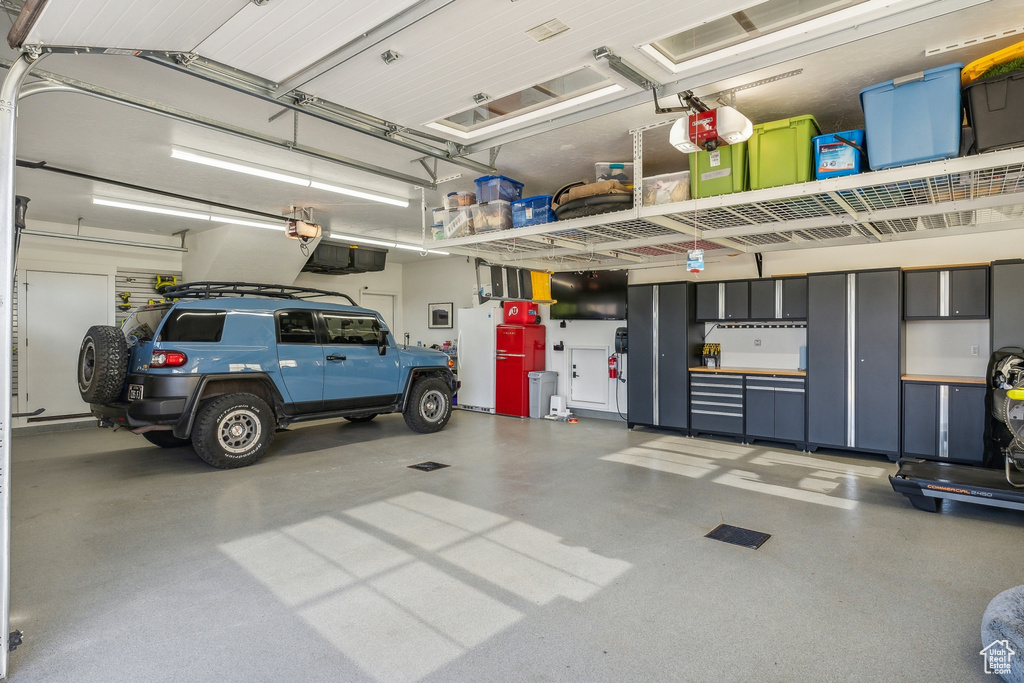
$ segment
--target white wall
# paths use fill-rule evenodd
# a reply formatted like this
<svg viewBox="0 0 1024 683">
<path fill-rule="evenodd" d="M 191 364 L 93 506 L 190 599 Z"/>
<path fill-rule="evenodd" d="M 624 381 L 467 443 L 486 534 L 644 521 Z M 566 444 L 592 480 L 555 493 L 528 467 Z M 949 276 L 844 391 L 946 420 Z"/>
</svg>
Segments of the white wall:
<svg viewBox="0 0 1024 683">
<path fill-rule="evenodd" d="M 20 307 L 27 305 L 27 298 L 24 294 L 24 271 L 39 271 L 92 274 L 105 276 L 108 282 L 105 302 L 114 302 L 117 268 L 128 269 L 179 272 L 182 266 L 182 252 L 162 250 L 27 235 L 22 237 L 17 265 L 20 288 L 18 299 Z M 126 241 L 177 246 L 181 242 L 176 238 L 167 238 L 148 234 L 130 233 L 83 226 L 81 235 Z M 79 226 L 28 220 L 26 225 L 29 230 L 52 233 L 75 234 Z M 17 358 L 19 381 L 19 396 L 12 404 L 12 412 L 18 412 L 18 405 L 25 405 L 24 393 L 29 385 L 26 365 Z M 109 305 L 109 319 L 95 322 L 101 324 L 114 324 L 114 308 Z M 26 418 L 15 418 L 13 423 L 15 427 L 28 425 Z M 25 320 L 30 314 L 25 308 L 19 311 L 19 320 Z M 76 348 L 80 340 L 73 340 Z M 18 338 L 13 344 L 18 347 Z"/>
<path fill-rule="evenodd" d="M 721 343 L 721 362 L 723 367 L 736 367 L 791 370 L 799 368 L 799 348 L 806 345 L 806 328 L 712 328 L 712 324 L 705 324 L 706 343 Z M 755 344 L 759 339 L 760 345 Z"/>
<path fill-rule="evenodd" d="M 543 323 L 546 328 L 547 349 L 546 356 L 546 369 L 559 372 L 556 394 L 566 397 L 568 402 L 570 391 L 570 351 L 571 347 L 598 348 L 603 350 L 606 357 L 614 352 L 615 329 L 625 326 L 625 321 L 607 321 L 567 320 L 565 329 L 559 326 L 561 321 L 549 319 L 549 306 L 541 306 L 541 314 Z M 618 391 L 618 407 L 621 413 L 626 414 L 626 385 L 617 380 L 607 379 L 607 393 L 605 406 L 587 405 L 568 403 L 570 407 L 584 407 L 588 409 L 615 413 L 616 409 L 616 391 Z M 554 351 L 552 347 L 560 342 L 564 344 L 564 351 Z M 600 370 L 607 378 L 607 365 Z M 628 378 L 628 367 L 623 369 Z"/>
<path fill-rule="evenodd" d="M 992 232 L 861 245 L 800 249 L 790 251 L 768 252 L 763 255 L 763 273 L 765 277 L 781 275 L 877 268 L 987 263 L 994 260 L 1024 257 L 1024 230 L 1006 230 Z M 734 279 L 757 278 L 757 273 L 753 253 L 734 256 L 716 256 L 712 253 L 707 256 L 712 260 L 698 277 L 686 271 L 684 264 L 660 268 L 631 269 L 629 275 L 630 284 L 679 281 L 708 280 L 713 281 Z"/>
<path fill-rule="evenodd" d="M 910 321 L 905 324 L 905 369 L 906 374 L 953 376 L 984 377 L 989 359 L 990 331 L 990 320 L 949 320 L 945 321 Z M 978 346 L 978 355 L 972 354 L 972 346 Z"/>
<path fill-rule="evenodd" d="M 454 256 L 441 259 L 428 258 L 403 264 L 403 274 L 402 293 L 405 329 L 410 335 L 410 343 L 414 345 L 421 340 L 425 346 L 456 340 L 458 325 L 458 309 L 475 307 L 477 303 L 476 290 L 476 277 L 472 259 L 462 256 Z M 428 329 L 428 304 L 453 302 L 453 327 L 449 329 Z"/>
</svg>

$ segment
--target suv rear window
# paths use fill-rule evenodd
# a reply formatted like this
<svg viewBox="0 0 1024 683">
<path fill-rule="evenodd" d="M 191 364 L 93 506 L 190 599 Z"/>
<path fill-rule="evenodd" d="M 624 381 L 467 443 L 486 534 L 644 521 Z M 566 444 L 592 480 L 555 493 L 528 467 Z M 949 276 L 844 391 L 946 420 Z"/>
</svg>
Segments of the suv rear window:
<svg viewBox="0 0 1024 683">
<path fill-rule="evenodd" d="M 177 309 L 170 314 L 163 327 L 158 341 L 165 342 L 208 342 L 215 343 L 221 340 L 226 315 L 226 311 L 208 310 L 187 310 Z"/>
<path fill-rule="evenodd" d="M 151 341 L 163 318 L 170 309 L 170 305 L 142 308 L 135 311 L 122 323 L 122 330 L 128 340 L 133 336 L 142 342 Z"/>
</svg>

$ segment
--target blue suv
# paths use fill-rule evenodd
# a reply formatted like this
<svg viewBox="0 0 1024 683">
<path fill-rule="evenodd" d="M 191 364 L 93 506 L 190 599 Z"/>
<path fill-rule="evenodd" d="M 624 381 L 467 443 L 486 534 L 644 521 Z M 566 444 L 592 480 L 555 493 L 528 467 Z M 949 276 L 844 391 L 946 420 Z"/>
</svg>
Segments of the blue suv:
<svg viewBox="0 0 1024 683">
<path fill-rule="evenodd" d="M 449 356 L 434 350 L 398 346 L 379 313 L 357 306 L 348 295 L 306 288 L 240 283 L 200 282 L 162 289 L 166 302 L 137 308 L 121 326 L 91 326 L 82 343 L 78 366 L 79 391 L 102 427 L 124 427 L 162 448 L 192 445 L 199 457 L 216 468 L 233 468 L 253 464 L 267 452 L 277 429 L 299 421 L 340 417 L 352 422 L 366 422 L 383 413 L 402 412 L 408 427 L 419 433 L 437 432 L 448 423 L 457 386 Z M 347 299 L 352 305 L 327 303 L 323 297 Z"/>
</svg>

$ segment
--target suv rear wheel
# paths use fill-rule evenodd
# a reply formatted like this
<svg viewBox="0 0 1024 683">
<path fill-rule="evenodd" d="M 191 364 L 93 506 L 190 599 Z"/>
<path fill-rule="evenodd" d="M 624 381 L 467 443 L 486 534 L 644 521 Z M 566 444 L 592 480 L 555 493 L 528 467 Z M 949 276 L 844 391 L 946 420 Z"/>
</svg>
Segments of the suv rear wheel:
<svg viewBox="0 0 1024 683">
<path fill-rule="evenodd" d="M 438 431 L 446 425 L 450 418 L 452 407 L 451 392 L 447 384 L 442 380 L 435 377 L 424 377 L 415 381 L 409 396 L 403 415 L 407 425 L 414 431 L 421 433 L 430 433 Z"/>
<path fill-rule="evenodd" d="M 171 431 L 163 430 L 153 431 L 143 433 L 144 438 L 152 444 L 164 448 L 172 448 L 188 446 L 191 443 L 189 439 L 182 439 L 174 436 Z"/>
<path fill-rule="evenodd" d="M 269 406 L 260 398 L 252 394 L 236 393 L 218 396 L 205 402 L 198 413 L 192 433 L 192 443 L 196 452 L 202 460 L 215 467 L 225 469 L 247 466 L 253 464 L 265 455 L 274 437 L 274 421 Z"/>
<path fill-rule="evenodd" d="M 127 342 L 121 330 L 114 326 L 99 325 L 90 327 L 82 341 L 78 363 L 78 384 L 81 396 L 84 401 L 91 404 L 106 404 L 116 401 L 121 395 L 126 376 L 129 356 Z"/>
</svg>

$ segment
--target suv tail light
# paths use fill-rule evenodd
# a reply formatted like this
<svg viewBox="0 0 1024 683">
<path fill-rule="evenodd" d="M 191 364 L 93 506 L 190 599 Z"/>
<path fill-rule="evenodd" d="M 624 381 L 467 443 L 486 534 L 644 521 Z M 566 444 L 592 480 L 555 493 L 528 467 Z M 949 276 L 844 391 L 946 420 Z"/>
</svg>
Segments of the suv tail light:
<svg viewBox="0 0 1024 683">
<path fill-rule="evenodd" d="M 183 366 L 187 361 L 187 357 L 184 353 L 177 351 L 161 351 L 153 351 L 150 363 L 150 368 L 175 367 Z"/>
</svg>

